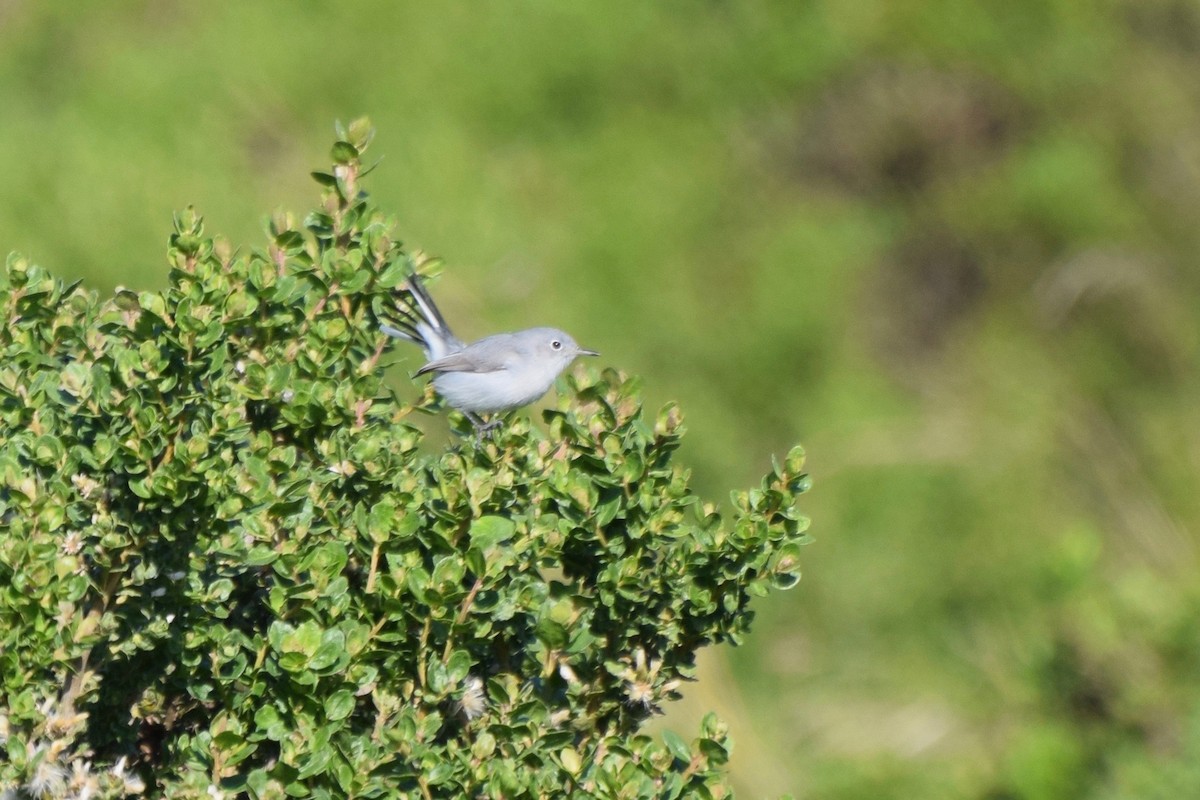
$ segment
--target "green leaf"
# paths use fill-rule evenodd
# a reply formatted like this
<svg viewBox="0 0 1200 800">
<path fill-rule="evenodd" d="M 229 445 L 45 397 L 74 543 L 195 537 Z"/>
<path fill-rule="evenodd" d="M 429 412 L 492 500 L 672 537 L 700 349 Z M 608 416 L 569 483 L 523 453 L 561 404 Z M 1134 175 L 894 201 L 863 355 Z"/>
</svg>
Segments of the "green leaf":
<svg viewBox="0 0 1200 800">
<path fill-rule="evenodd" d="M 356 147 L 350 143 L 345 141 L 338 141 L 333 146 L 331 152 L 331 157 L 334 162 L 338 164 L 348 164 L 358 159 L 359 153 Z"/>
<path fill-rule="evenodd" d="M 368 116 L 364 116 L 355 119 L 349 124 L 345 138 L 360 150 L 365 149 L 370 143 L 374 136 L 374 129 Z"/>
<path fill-rule="evenodd" d="M 481 517 L 472 521 L 468 534 L 472 545 L 485 552 L 489 549 L 510 539 L 514 536 L 516 527 L 513 521 L 505 517 L 491 515 Z"/>
<path fill-rule="evenodd" d="M 455 770 L 455 765 L 451 763 L 443 761 L 436 764 L 429 770 L 427 779 L 429 784 L 433 786 L 438 786 L 449 783 L 453 779 Z"/>
<path fill-rule="evenodd" d="M 438 587 L 439 591 L 446 592 L 456 588 L 462 582 L 464 575 L 464 566 L 463 559 L 456 554 L 438 559 L 435 565 L 431 580 L 432 585 Z"/>
<path fill-rule="evenodd" d="M 325 747 L 313 747 L 307 751 L 307 757 L 296 776 L 297 780 L 305 780 L 326 770 L 333 755 L 332 749 Z"/>
<path fill-rule="evenodd" d="M 263 731 L 268 738 L 275 741 L 280 741 L 287 735 L 288 729 L 285 721 L 273 705 L 262 705 L 255 713 L 254 720 L 257 728 Z"/>
<path fill-rule="evenodd" d="M 686 763 L 691 760 L 691 751 L 686 741 L 677 734 L 670 730 L 666 729 L 662 731 L 662 739 L 668 750 L 675 759 Z"/>
<path fill-rule="evenodd" d="M 566 627 L 560 623 L 544 617 L 538 621 L 534 631 L 536 637 L 549 649 L 562 649 L 568 643 L 568 633 Z"/>
<path fill-rule="evenodd" d="M 325 703 L 325 709 L 327 717 L 330 721 L 335 721 L 343 719 L 347 717 L 353 712 L 355 705 L 355 698 L 353 693 L 348 690 L 340 690 L 329 697 Z"/>
<path fill-rule="evenodd" d="M 341 665 L 348 656 L 346 649 L 345 634 L 337 628 L 325 631 L 321 638 L 320 643 L 312 654 L 308 665 L 310 669 L 318 673 L 328 671 L 335 665 Z"/>
<path fill-rule="evenodd" d="M 319 626 L 311 621 L 306 621 L 296 628 L 284 631 L 281 636 L 277 648 L 285 653 L 297 653 L 307 658 L 312 658 L 322 643 L 322 632 Z M 276 626 L 283 626 L 283 623 L 273 623 L 272 631 L 276 630 Z"/>
<path fill-rule="evenodd" d="M 273 562 L 278 558 L 278 553 L 272 548 L 266 545 L 256 545 L 247 552 L 244 562 L 247 566 L 258 567 L 264 566 Z"/>
<path fill-rule="evenodd" d="M 496 750 L 496 738 L 490 733 L 486 731 L 477 737 L 471 749 L 472 756 L 477 759 L 482 760 L 490 758 Z"/>
<path fill-rule="evenodd" d="M 344 570 L 349 559 L 349 555 L 346 546 L 339 542 L 329 542 L 311 551 L 300 563 L 298 568 L 302 571 L 310 571 L 318 581 L 319 585 L 324 585 L 338 575 Z"/>
<path fill-rule="evenodd" d="M 367 526 L 369 537 L 376 542 L 383 542 L 387 540 L 396 524 L 396 506 L 390 498 L 386 498 L 380 502 L 373 505 L 370 510 Z"/>
<path fill-rule="evenodd" d="M 473 660 L 468 652 L 464 650 L 456 650 L 450 656 L 446 663 L 448 680 L 454 683 L 462 683 L 467 676 L 473 664 Z"/>
<path fill-rule="evenodd" d="M 152 292 L 143 292 L 138 295 L 138 303 L 141 308 L 153 314 L 161 319 L 165 319 L 167 315 L 166 306 L 164 299 L 160 294 Z"/>
<path fill-rule="evenodd" d="M 574 748 L 566 747 L 559 751 L 558 755 L 560 762 L 565 770 L 572 775 L 577 775 L 580 771 L 582 767 L 582 762 L 578 753 Z"/>
</svg>

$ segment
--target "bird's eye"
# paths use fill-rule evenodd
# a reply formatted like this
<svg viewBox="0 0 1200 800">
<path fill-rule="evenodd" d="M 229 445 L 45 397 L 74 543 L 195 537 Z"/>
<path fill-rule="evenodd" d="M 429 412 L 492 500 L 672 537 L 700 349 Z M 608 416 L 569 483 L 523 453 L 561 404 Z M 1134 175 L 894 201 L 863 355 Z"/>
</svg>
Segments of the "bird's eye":
<svg viewBox="0 0 1200 800">
<path fill-rule="evenodd" d="M 558 340 L 552 340 L 550 344 L 554 350 L 560 350 L 562 347 L 562 342 Z"/>
</svg>

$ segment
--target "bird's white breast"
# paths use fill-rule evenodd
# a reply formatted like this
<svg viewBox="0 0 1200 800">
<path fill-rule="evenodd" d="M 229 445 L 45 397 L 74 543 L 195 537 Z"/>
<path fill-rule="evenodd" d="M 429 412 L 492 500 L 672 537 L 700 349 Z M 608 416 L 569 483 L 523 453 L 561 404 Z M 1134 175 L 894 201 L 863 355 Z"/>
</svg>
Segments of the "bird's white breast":
<svg viewBox="0 0 1200 800">
<path fill-rule="evenodd" d="M 506 369 L 489 372 L 447 372 L 438 374 L 433 380 L 434 388 L 450 405 L 460 410 L 481 413 L 506 410 L 532 403 L 546 393 L 561 370 L 561 366 L 553 363 L 514 369 Z"/>
</svg>

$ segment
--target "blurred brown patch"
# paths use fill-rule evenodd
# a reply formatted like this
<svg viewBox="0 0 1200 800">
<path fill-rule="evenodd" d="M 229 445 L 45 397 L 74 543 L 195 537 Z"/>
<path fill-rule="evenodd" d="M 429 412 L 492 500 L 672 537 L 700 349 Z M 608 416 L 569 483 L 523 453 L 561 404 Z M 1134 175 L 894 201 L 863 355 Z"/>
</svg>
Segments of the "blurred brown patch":
<svg viewBox="0 0 1200 800">
<path fill-rule="evenodd" d="M 1055 640 L 1052 651 L 1040 668 L 1042 689 L 1046 696 L 1048 705 L 1057 705 L 1077 724 L 1102 723 L 1110 721 L 1114 718 L 1113 706 L 1117 699 L 1116 684 L 1105 675 L 1104 663 L 1064 635 Z"/>
<path fill-rule="evenodd" d="M 902 373 L 915 364 L 939 353 L 948 336 L 960 321 L 978 306 L 987 288 L 987 280 L 978 250 L 945 229 L 924 229 L 900 244 L 886 257 L 878 269 L 867 305 L 872 322 L 871 335 L 884 363 Z"/>
<path fill-rule="evenodd" d="M 284 161 L 288 143 L 276 127 L 269 125 L 265 119 L 260 119 L 248 130 L 243 133 L 242 148 L 248 162 L 257 173 L 266 175 L 274 173 Z"/>
<path fill-rule="evenodd" d="M 1127 0 L 1121 9 L 1122 17 L 1125 23 L 1134 34 L 1154 44 L 1170 50 L 1187 54 L 1200 54 L 1200 7 L 1192 0 Z"/>
<path fill-rule="evenodd" d="M 945 175 L 992 162 L 1014 137 L 1023 114 L 1014 98 L 998 86 L 980 78 L 917 67 L 875 67 L 835 85 L 815 107 L 805 109 L 793 141 L 782 146 L 792 151 L 783 158 L 798 181 L 831 183 L 850 192 L 867 196 L 915 193 Z"/>
</svg>

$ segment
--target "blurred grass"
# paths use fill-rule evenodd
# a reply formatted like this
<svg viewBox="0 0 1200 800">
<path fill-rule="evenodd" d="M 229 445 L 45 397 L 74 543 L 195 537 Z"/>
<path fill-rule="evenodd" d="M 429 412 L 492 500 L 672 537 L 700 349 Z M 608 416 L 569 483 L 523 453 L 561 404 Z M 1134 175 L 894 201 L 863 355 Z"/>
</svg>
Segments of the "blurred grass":
<svg viewBox="0 0 1200 800">
<path fill-rule="evenodd" d="M 1182 797 L 1200 793 L 1196 544 L 1200 450 L 1196 368 L 1200 183 L 1200 8 L 1185 0 L 1076 0 L 667 3 L 263 3 L 211 6 L 170 2 L 61 6 L 11 0 L 0 4 L 0 245 L 98 287 L 162 285 L 170 212 L 191 202 L 233 242 L 252 247 L 271 208 L 307 209 L 316 195 L 306 173 L 324 163 L 331 120 L 369 113 L 379 129 L 371 190 L 397 214 L 408 242 L 449 260 L 436 292 L 464 337 L 537 323 L 562 325 L 645 382 L 652 402 L 680 399 L 692 429 L 684 456 L 711 493 L 746 483 L 798 438 L 812 453 L 814 544 L 800 588 L 765 602 L 747 647 L 714 656 L 667 723 L 687 733 L 702 710 L 716 706 L 735 726 L 734 777 L 742 796 L 1056 798 Z"/>
</svg>

